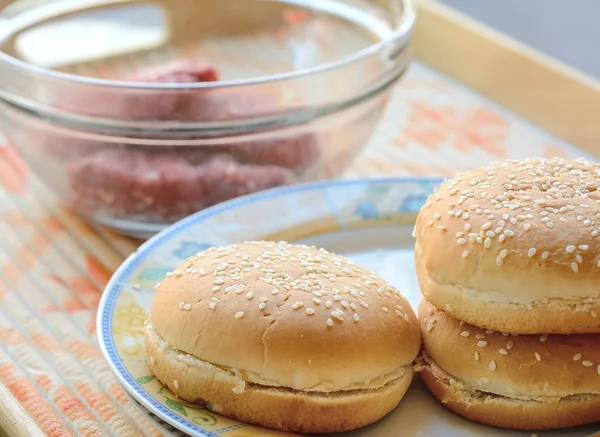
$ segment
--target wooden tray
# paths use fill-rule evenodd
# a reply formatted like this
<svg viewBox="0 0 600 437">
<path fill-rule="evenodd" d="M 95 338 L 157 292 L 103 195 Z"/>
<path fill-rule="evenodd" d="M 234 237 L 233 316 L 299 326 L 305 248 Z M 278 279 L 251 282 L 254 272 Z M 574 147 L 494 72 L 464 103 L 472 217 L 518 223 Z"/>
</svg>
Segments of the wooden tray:
<svg viewBox="0 0 600 437">
<path fill-rule="evenodd" d="M 521 43 L 476 21 L 457 11 L 434 0 L 419 0 L 417 4 L 419 13 L 414 37 L 416 57 L 423 62 L 448 75 L 472 89 L 484 95 L 561 138 L 596 156 L 600 156 L 600 123 L 597 118 L 600 113 L 600 82 Z"/>
<path fill-rule="evenodd" d="M 535 127 L 522 127 L 530 122 L 593 155 L 600 157 L 600 146 L 596 146 L 596 139 L 600 137 L 600 125 L 595 119 L 596 112 L 600 113 L 600 87 L 598 82 L 527 47 L 433 0 L 422 0 L 417 2 L 419 12 L 414 37 L 414 44 L 417 61 L 413 70 L 419 72 L 421 85 L 431 77 L 430 73 L 421 75 L 421 62 L 456 80 L 456 84 L 444 81 L 446 87 L 472 89 L 488 98 L 486 117 L 493 117 L 490 112 L 506 113 L 506 118 L 514 120 L 514 116 L 507 113 L 507 109 L 525 118 L 510 144 L 523 140 L 523 148 L 531 147 L 532 155 L 540 152 L 561 154 L 572 157 L 580 152 L 563 145 L 559 147 L 540 145 L 544 141 Z M 57 244 L 79 263 L 80 270 L 103 270 L 104 275 L 116 268 L 123 259 L 137 247 L 138 242 L 92 228 L 62 208 L 34 178 L 28 178 L 28 172 L 10 150 L 0 143 L 0 225 L 9 241 L 0 236 L 0 254 L 13 256 L 16 263 L 35 265 L 39 242 Z M 397 98 L 414 88 L 410 73 L 401 86 L 372 144 L 348 175 L 355 176 L 445 174 L 463 166 L 460 145 L 441 154 L 422 135 L 438 135 L 424 130 L 411 136 L 410 143 L 391 132 L 398 127 L 400 117 L 408 126 L 412 121 L 403 110 L 404 100 Z M 0 370 L 0 425 L 10 437 L 46 436 L 52 428 L 60 437 L 61 420 L 53 422 L 35 414 L 42 404 L 29 396 L 28 379 L 21 374 L 8 377 Z M 495 155 L 471 148 L 463 153 L 473 164 L 479 164 Z M 62 267 L 46 253 L 46 264 L 57 271 Z M 5 294 L 4 272 L 0 271 L 0 296 Z M 458 130 L 469 130 L 471 121 L 467 117 Z M 27 284 L 13 288 L 17 293 L 28 292 Z M 439 81 L 431 80 L 432 87 L 439 87 Z M 421 154 L 413 152 L 420 147 L 426 151 Z M 122 437 L 139 434 L 114 433 Z M 93 318 L 94 308 L 89 307 L 89 317 Z M 435 95 L 435 89 L 431 88 L 428 96 Z M 0 359 L 6 359 L 0 347 Z M 65 276 L 75 273 L 62 270 Z M 60 414 L 55 417 L 68 417 L 67 413 Z M 32 275 L 37 275 L 39 270 L 34 268 Z M 63 232 L 55 238 L 53 232 Z M 68 426 L 75 428 L 73 419 Z M 147 427 L 148 435 L 155 435 Z M 41 276 L 36 286 L 40 287 Z"/>
</svg>

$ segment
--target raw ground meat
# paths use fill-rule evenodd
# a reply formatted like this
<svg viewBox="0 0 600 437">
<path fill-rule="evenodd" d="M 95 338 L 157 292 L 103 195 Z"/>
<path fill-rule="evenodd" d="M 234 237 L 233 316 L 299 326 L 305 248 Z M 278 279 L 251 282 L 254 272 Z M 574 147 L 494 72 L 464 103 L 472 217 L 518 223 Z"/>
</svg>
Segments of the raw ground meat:
<svg viewBox="0 0 600 437">
<path fill-rule="evenodd" d="M 59 96 L 57 104 L 60 108 L 76 113 L 107 118 L 139 120 L 182 120 L 187 118 L 190 95 L 188 91 L 176 89 L 170 90 L 149 90 L 143 91 L 136 89 L 99 87 L 92 89 L 87 89 L 78 94 L 64 95 Z M 163 65 L 149 67 L 115 78 L 121 81 L 151 83 L 187 83 L 210 82 L 219 80 L 217 71 L 202 61 L 183 59 L 169 62 Z"/>
<path fill-rule="evenodd" d="M 294 174 L 286 168 L 270 165 L 254 165 L 240 164 L 227 155 L 206 155 L 205 160 L 193 164 L 174 153 L 146 152 L 125 149 L 121 150 L 107 150 L 73 162 L 67 166 L 71 192 L 71 199 L 77 210 L 86 215 L 102 213 L 114 218 L 128 218 L 142 215 L 147 220 L 171 222 L 209 206 L 252 192 L 294 182 Z"/>
<path fill-rule="evenodd" d="M 53 158 L 66 166 L 71 201 L 77 210 L 88 216 L 100 214 L 122 219 L 136 219 L 159 222 L 171 222 L 211 205 L 245 194 L 297 181 L 304 172 L 319 161 L 321 154 L 316 135 L 308 132 L 274 138 L 274 132 L 270 132 L 268 138 L 225 145 L 157 148 L 113 144 L 80 140 L 57 131 L 45 130 L 34 134 L 35 153 Z M 173 92 L 165 90 L 147 96 L 119 95 L 113 100 L 100 99 L 89 101 L 101 112 L 111 107 L 110 115 L 126 118 L 191 121 L 206 120 L 235 120 L 268 114 L 280 105 L 276 94 L 231 90 L 199 94 L 180 90 Z M 216 70 L 199 61 L 179 60 L 161 66 L 144 69 L 121 79 L 142 82 L 189 83 L 219 80 Z M 86 106 L 81 112 L 90 114 Z"/>
<path fill-rule="evenodd" d="M 142 69 L 134 73 L 122 76 L 121 80 L 136 82 L 163 83 L 183 83 L 206 82 L 219 81 L 218 72 L 212 67 L 202 61 L 187 59 L 181 59 L 175 60 L 163 65 Z"/>
</svg>

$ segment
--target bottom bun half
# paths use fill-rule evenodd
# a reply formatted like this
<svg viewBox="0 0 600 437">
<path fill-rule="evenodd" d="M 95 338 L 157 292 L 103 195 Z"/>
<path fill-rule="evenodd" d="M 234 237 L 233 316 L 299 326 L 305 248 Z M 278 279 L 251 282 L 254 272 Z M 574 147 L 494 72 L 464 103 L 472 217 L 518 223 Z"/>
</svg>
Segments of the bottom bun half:
<svg viewBox="0 0 600 437">
<path fill-rule="evenodd" d="M 396 407 L 410 386 L 413 372 L 410 365 L 395 378 L 382 387 L 374 389 L 361 389 L 331 392 L 302 391 L 281 387 L 268 386 L 245 381 L 238 370 L 220 367 L 200 360 L 196 357 L 170 348 L 152 326 L 148 325 L 145 339 L 148 364 L 156 377 L 176 395 L 186 401 L 204 406 L 218 414 L 247 423 L 284 431 L 308 433 L 324 433 L 346 431 L 366 426 L 379 420 Z"/>
<path fill-rule="evenodd" d="M 561 397 L 554 397 L 543 400 L 535 399 L 519 399 L 487 392 L 468 386 L 461 381 L 453 377 L 436 364 L 426 353 L 422 353 L 416 360 L 415 367 L 421 378 L 433 395 L 452 411 L 468 419 L 481 423 L 502 428 L 524 430 L 546 430 L 572 427 L 600 421 L 600 395 L 576 395 Z"/>
</svg>

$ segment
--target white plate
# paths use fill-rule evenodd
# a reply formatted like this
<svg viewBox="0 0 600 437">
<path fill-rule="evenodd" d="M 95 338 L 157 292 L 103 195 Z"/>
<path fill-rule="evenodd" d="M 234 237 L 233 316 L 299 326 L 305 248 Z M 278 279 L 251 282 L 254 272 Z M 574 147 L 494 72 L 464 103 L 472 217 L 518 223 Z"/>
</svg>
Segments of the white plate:
<svg viewBox="0 0 600 437">
<path fill-rule="evenodd" d="M 154 285 L 163 278 L 164 274 L 186 258 L 209 247 L 260 239 L 283 240 L 313 244 L 343 254 L 375 271 L 400 289 L 415 307 L 421 298 L 414 271 L 411 234 L 416 214 L 427 196 L 440 181 L 436 179 L 389 179 L 317 183 L 276 189 L 234 200 L 198 213 L 170 227 L 144 244 L 126 260 L 112 278 L 101 300 L 98 317 L 98 329 L 102 350 L 111 368 L 124 388 L 134 399 L 145 416 L 164 430 L 170 425 L 192 436 L 201 437 L 211 436 L 242 437 L 291 435 L 267 430 L 227 419 L 178 399 L 153 377 L 145 362 L 143 340 L 144 324 L 153 296 Z M 529 437 L 531 433 L 500 430 L 470 422 L 455 415 L 440 405 L 416 379 L 411 388 L 397 409 L 374 425 L 342 435 L 349 437 L 388 437 L 392 436 L 419 437 L 498 436 Z M 555 432 L 544 432 L 539 435 L 559 437 L 590 435 L 595 429 L 589 427 Z"/>
</svg>

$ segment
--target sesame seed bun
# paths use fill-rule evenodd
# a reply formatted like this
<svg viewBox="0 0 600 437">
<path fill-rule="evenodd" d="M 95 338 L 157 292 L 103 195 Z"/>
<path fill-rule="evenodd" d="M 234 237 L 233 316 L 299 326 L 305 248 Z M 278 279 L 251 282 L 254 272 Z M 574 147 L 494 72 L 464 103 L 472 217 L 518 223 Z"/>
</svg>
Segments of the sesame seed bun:
<svg viewBox="0 0 600 437">
<path fill-rule="evenodd" d="M 171 273 L 157 288 L 146 333 L 148 362 L 158 378 L 179 396 L 188 401 L 204 403 L 221 414 L 251 423 L 284 430 L 306 432 L 327 432 L 348 430 L 372 423 L 391 411 L 401 399 L 412 378 L 411 364 L 420 350 L 420 330 L 413 310 L 400 293 L 376 275 L 342 257 L 320 249 L 281 242 L 251 242 L 217 249 L 210 249 L 191 258 Z"/>
<path fill-rule="evenodd" d="M 423 338 L 423 351 L 415 367 L 430 391 L 448 407 L 459 414 L 472 420 L 500 427 L 519 429 L 549 429 L 570 427 L 600 421 L 600 335 L 589 334 L 573 335 L 510 335 L 483 329 L 460 322 L 424 300 L 418 309 Z"/>
<path fill-rule="evenodd" d="M 560 159 L 533 159 L 524 161 L 507 161 L 459 174 L 443 184 L 427 201 L 421 210 L 416 223 L 415 262 L 420 285 L 424 296 L 436 306 L 447 310 L 455 317 L 475 325 L 502 331 L 526 334 L 561 333 L 600 333 L 600 288 L 596 285 L 600 272 L 600 190 L 600 165 L 585 161 L 568 161 Z"/>
</svg>

